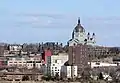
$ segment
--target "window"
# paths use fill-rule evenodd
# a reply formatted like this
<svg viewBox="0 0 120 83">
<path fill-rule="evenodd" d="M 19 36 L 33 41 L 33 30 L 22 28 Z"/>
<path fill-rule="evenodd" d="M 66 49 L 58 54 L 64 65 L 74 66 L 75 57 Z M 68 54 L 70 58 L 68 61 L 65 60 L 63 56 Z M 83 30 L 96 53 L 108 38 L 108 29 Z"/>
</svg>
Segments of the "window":
<svg viewBox="0 0 120 83">
<path fill-rule="evenodd" d="M 57 60 L 55 60 L 55 63 L 57 63 Z"/>
<path fill-rule="evenodd" d="M 57 69 L 57 67 L 54 68 Z"/>
<path fill-rule="evenodd" d="M 55 64 L 52 65 L 55 66 Z"/>
<path fill-rule="evenodd" d="M 20 66 L 22 66 L 22 64 L 17 65 Z"/>
<path fill-rule="evenodd" d="M 100 65 L 101 64 L 97 62 L 96 65 Z"/>
</svg>

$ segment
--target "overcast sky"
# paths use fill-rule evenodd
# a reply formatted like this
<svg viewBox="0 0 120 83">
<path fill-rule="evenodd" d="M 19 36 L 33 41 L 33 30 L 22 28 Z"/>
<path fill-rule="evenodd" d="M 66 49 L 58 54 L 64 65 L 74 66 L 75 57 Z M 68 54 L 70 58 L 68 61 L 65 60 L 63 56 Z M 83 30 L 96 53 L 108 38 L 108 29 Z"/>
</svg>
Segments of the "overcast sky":
<svg viewBox="0 0 120 83">
<path fill-rule="evenodd" d="M 56 41 L 66 43 L 71 37 L 71 33 L 74 28 L 76 25 L 78 17 L 82 18 L 81 19 L 81 23 L 87 32 L 91 32 L 91 33 L 95 32 L 97 40 L 97 44 L 99 45 L 112 46 L 120 46 L 120 10 L 119 12 L 120 6 L 120 1 L 118 0 L 0 0 L 0 42 L 15 43 L 22 43 L 27 42 L 25 43 L 36 42 Z"/>
</svg>

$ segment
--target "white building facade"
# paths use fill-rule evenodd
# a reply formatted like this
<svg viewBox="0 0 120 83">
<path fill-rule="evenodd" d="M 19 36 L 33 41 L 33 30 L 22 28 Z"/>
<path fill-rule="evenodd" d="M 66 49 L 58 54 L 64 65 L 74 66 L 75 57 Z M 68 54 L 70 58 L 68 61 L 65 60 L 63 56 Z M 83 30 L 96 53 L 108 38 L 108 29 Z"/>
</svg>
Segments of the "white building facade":
<svg viewBox="0 0 120 83">
<path fill-rule="evenodd" d="M 58 55 L 54 55 L 47 57 L 47 71 L 46 69 L 47 73 L 48 74 L 52 76 L 55 76 L 57 73 L 60 77 L 61 73 L 61 68 L 64 64 L 64 63 L 68 61 L 68 54 L 64 53 L 62 53 Z"/>
<path fill-rule="evenodd" d="M 91 68 L 104 67 L 114 66 L 118 66 L 118 64 L 113 63 L 101 62 L 89 62 L 88 64 L 92 65 L 91 66 Z"/>
<path fill-rule="evenodd" d="M 14 45 L 9 45 L 9 51 L 13 52 L 17 52 L 21 50 L 22 49 L 22 45 L 16 45 L 18 44 Z"/>
<path fill-rule="evenodd" d="M 77 73 L 77 66 L 62 66 L 61 71 L 61 77 L 70 78 L 76 78 L 78 76 Z M 73 68 L 73 69 L 72 70 L 72 68 Z"/>
<path fill-rule="evenodd" d="M 16 66 L 17 67 L 22 67 L 20 68 L 25 67 L 29 69 L 32 69 L 33 67 L 40 68 L 41 68 L 42 63 L 40 59 L 38 57 L 37 59 L 33 57 L 31 58 L 10 58 L 8 61 L 8 66 L 12 66 L 12 67 Z"/>
<path fill-rule="evenodd" d="M 22 67 L 26 67 L 26 60 L 23 58 L 10 58 L 8 61 L 8 66 L 12 66 L 15 67 L 13 66 Z"/>
</svg>

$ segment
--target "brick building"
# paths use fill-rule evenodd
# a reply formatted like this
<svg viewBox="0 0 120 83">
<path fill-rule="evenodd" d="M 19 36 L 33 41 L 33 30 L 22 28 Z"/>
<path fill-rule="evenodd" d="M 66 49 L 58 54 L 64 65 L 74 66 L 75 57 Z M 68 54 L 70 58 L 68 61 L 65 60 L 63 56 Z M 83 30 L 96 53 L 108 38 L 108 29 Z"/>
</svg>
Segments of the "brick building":
<svg viewBox="0 0 120 83">
<path fill-rule="evenodd" d="M 87 45 L 84 45 L 80 44 L 75 46 L 70 46 L 69 49 L 69 60 L 68 61 L 69 65 L 77 65 L 78 67 L 78 75 L 83 74 L 81 73 L 85 72 L 85 69 L 86 71 L 89 67 L 88 62 L 89 59 L 88 54 L 88 50 Z"/>
<path fill-rule="evenodd" d="M 86 68 L 88 72 L 90 70 L 89 67 L 90 69 L 90 64 L 87 63 L 90 62 L 95 59 L 95 60 L 108 57 L 110 56 L 114 56 L 117 55 L 117 52 L 113 52 L 110 50 L 114 48 L 110 47 L 106 47 L 100 46 L 93 46 L 89 45 L 77 44 L 79 45 L 69 46 L 69 51 L 68 52 L 69 56 L 69 60 L 68 61 L 69 65 L 77 65 L 78 67 L 78 74 L 80 74 L 85 71 L 86 71 Z"/>
</svg>

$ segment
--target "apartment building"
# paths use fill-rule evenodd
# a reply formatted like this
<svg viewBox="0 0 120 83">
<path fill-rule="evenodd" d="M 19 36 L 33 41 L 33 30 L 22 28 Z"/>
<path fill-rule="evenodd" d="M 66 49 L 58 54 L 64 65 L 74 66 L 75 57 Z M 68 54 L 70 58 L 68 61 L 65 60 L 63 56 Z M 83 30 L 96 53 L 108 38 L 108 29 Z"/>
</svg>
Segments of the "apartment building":
<svg viewBox="0 0 120 83">
<path fill-rule="evenodd" d="M 70 46 L 69 49 L 69 58 L 68 63 L 70 66 L 74 66 L 74 65 L 78 67 L 78 74 L 80 77 L 82 73 L 86 71 L 87 71 L 88 67 L 89 69 L 88 60 L 89 62 L 88 52 L 87 45 L 78 44 L 80 45 Z"/>
<path fill-rule="evenodd" d="M 47 73 L 51 75 L 51 76 L 55 76 L 57 73 L 60 77 L 61 69 L 62 65 L 63 66 L 66 61 L 68 61 L 68 54 L 66 53 L 59 53 L 58 55 L 54 55 L 50 56 L 47 57 Z"/>
</svg>

